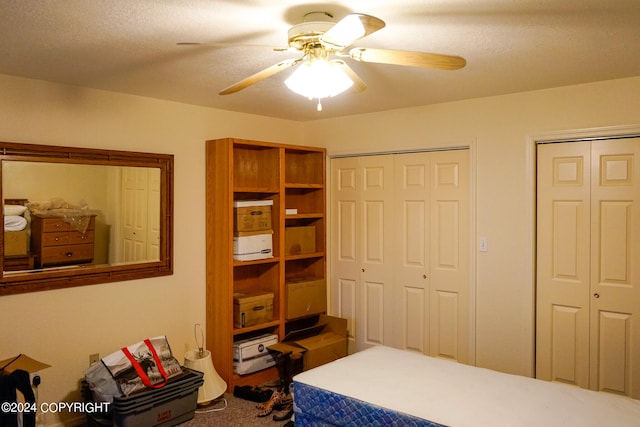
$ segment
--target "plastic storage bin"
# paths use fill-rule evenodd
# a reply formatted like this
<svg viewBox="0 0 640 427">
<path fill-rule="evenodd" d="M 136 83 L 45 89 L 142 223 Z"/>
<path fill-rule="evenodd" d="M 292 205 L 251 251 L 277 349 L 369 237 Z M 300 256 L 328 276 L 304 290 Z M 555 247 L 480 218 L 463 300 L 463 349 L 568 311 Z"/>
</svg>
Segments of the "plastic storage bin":
<svg viewBox="0 0 640 427">
<path fill-rule="evenodd" d="M 110 406 L 111 412 L 105 413 L 86 414 L 87 418 L 87 425 L 93 427 L 107 426 L 122 427 L 154 427 L 158 426 L 169 427 L 183 423 L 193 418 L 197 407 L 197 395 L 198 389 L 203 383 L 203 373 L 183 367 L 183 375 L 170 379 L 167 385 L 159 389 L 151 389 L 127 397 L 115 398 Z"/>
</svg>

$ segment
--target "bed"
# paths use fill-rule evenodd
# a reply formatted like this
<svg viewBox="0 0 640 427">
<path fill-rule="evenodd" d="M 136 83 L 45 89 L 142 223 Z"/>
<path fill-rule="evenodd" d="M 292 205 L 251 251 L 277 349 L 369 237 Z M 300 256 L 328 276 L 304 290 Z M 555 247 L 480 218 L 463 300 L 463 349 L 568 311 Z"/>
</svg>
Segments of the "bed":
<svg viewBox="0 0 640 427">
<path fill-rule="evenodd" d="M 608 393 L 586 390 L 573 386 L 502 373 L 426 356 L 418 353 L 381 346 L 376 346 L 297 375 L 293 380 L 295 426 L 454 426 L 458 427 L 471 426 L 595 426 L 613 425 L 620 427 L 640 426 L 640 401 Z"/>
<path fill-rule="evenodd" d="M 4 255 L 25 255 L 28 251 L 28 235 L 27 230 L 28 222 L 24 215 L 27 209 L 25 199 L 5 199 L 3 216 L 4 222 L 4 226 L 3 230 L 5 234 L 4 244 L 5 242 Z"/>
</svg>

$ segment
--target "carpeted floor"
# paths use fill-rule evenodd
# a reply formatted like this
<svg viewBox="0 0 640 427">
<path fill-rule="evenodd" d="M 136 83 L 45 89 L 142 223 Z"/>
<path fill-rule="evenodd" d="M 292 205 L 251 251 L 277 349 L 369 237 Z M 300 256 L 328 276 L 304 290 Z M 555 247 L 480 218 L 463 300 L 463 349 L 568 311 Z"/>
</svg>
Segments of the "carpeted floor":
<svg viewBox="0 0 640 427">
<path fill-rule="evenodd" d="M 257 416 L 260 411 L 256 408 L 256 403 L 251 401 L 238 398 L 229 393 L 225 393 L 224 397 L 227 401 L 227 408 L 219 411 L 204 412 L 211 409 L 223 408 L 225 403 L 220 400 L 214 402 L 210 407 L 198 409 L 193 419 L 180 425 L 180 427 L 230 426 L 228 427 L 239 426 L 245 427 L 260 426 L 266 426 L 279 427 L 283 426 L 288 421 L 274 421 L 272 417 L 275 414 L 281 414 L 282 412 L 276 411 L 265 417 L 259 417 Z"/>
</svg>

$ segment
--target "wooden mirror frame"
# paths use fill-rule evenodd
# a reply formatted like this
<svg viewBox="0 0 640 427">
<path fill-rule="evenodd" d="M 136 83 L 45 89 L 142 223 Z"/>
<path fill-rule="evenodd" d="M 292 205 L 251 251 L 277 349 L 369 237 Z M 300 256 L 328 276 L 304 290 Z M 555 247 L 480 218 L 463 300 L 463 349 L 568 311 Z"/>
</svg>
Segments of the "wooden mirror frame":
<svg viewBox="0 0 640 427">
<path fill-rule="evenodd" d="M 88 264 L 60 269 L 41 269 L 5 274 L 4 269 L 4 232 L 0 233 L 0 266 L 3 266 L 0 281 L 0 296 L 7 295 L 130 280 L 162 276 L 173 274 L 173 155 L 122 151 L 54 146 L 5 142 L 0 142 L 0 200 L 4 200 L 2 181 L 2 165 L 4 161 L 18 161 L 119 166 L 160 168 L 160 254 L 159 261 L 155 261 L 118 265 L 94 265 Z"/>
</svg>

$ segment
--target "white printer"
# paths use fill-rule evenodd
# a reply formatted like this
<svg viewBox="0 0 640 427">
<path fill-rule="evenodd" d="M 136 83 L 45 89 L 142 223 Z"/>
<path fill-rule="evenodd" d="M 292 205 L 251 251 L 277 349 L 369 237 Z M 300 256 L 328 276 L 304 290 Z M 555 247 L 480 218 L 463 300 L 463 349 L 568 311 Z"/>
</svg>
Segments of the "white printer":
<svg viewBox="0 0 640 427">
<path fill-rule="evenodd" d="M 278 342 L 278 336 L 270 333 L 234 342 L 233 349 L 234 353 L 233 360 L 233 364 L 234 372 L 241 375 L 248 374 L 268 368 L 275 365 L 275 360 L 268 350 L 267 347 Z"/>
</svg>

